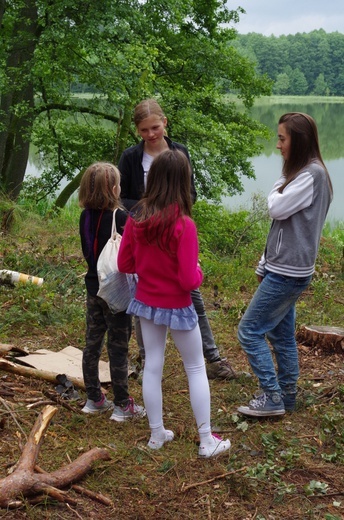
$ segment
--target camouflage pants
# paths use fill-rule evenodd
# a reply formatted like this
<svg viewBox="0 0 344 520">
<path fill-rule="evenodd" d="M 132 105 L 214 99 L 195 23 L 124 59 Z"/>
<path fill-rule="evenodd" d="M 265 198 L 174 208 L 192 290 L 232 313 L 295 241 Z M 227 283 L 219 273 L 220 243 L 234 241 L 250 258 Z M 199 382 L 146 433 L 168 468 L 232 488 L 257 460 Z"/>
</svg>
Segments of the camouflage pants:
<svg viewBox="0 0 344 520">
<path fill-rule="evenodd" d="M 127 403 L 129 395 L 128 390 L 128 345 L 131 334 L 131 317 L 124 312 L 113 314 L 107 305 L 101 298 L 92 296 L 87 293 L 86 330 L 86 345 L 83 352 L 82 367 L 84 381 L 88 399 L 98 402 L 101 398 L 101 386 L 99 378 L 99 362 L 102 350 L 105 340 L 105 335 L 107 332 L 107 348 L 114 401 L 115 405 L 122 405 Z"/>
</svg>

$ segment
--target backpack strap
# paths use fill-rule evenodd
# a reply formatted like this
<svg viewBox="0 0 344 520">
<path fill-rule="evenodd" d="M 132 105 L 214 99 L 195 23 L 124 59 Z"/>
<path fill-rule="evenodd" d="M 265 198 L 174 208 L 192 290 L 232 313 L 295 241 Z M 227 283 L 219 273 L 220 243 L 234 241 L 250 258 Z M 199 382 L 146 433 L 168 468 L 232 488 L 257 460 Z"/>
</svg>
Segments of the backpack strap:
<svg viewBox="0 0 344 520">
<path fill-rule="evenodd" d="M 116 218 L 115 220 L 116 213 L 118 208 L 116 208 L 113 212 L 113 219 L 111 232 L 111 236 L 113 239 L 115 233 L 116 234 L 117 234 L 116 223 Z"/>
<path fill-rule="evenodd" d="M 97 224 L 96 233 L 93 246 L 93 250 L 94 258 L 96 259 L 98 255 L 98 234 L 101 221 L 104 212 L 104 208 L 99 217 Z M 111 233 L 111 238 L 115 234 L 117 234 L 116 223 L 115 216 L 118 208 L 116 208 L 113 212 L 113 217 Z"/>
<path fill-rule="evenodd" d="M 104 211 L 104 209 L 103 209 L 98 219 L 96 230 L 95 239 L 94 238 L 93 249 L 94 258 L 95 260 L 97 259 L 98 251 L 98 234 L 101 221 Z"/>
</svg>

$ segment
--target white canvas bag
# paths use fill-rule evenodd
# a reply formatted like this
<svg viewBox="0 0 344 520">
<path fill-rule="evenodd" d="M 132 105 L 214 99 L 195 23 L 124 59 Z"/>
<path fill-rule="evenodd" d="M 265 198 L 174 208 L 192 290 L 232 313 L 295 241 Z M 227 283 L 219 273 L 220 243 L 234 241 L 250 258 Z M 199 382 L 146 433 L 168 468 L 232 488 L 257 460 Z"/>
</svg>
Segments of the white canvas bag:
<svg viewBox="0 0 344 520">
<path fill-rule="evenodd" d="M 99 285 L 99 289 L 97 295 L 105 301 L 114 313 L 125 311 L 127 308 L 131 298 L 135 283 L 132 275 L 119 272 L 117 262 L 117 258 L 122 236 L 117 232 L 116 227 L 115 217 L 117 209 L 113 213 L 113 219 L 111 235 L 108 241 L 101 252 L 97 262 L 97 270 Z"/>
</svg>

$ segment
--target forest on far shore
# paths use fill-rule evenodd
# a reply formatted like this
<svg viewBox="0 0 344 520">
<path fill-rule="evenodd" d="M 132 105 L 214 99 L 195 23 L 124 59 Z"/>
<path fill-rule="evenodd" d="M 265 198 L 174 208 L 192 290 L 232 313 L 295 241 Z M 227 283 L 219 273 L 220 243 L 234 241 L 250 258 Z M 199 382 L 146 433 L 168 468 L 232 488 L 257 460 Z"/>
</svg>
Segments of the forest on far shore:
<svg viewBox="0 0 344 520">
<path fill-rule="evenodd" d="M 256 33 L 251 33 L 243 35 L 238 34 L 237 39 L 231 43 L 241 53 L 257 63 L 257 73 L 265 74 L 274 82 L 273 93 L 279 95 L 309 95 L 332 96 L 344 96 L 344 34 L 338 32 L 328 33 L 321 29 L 306 33 L 298 33 L 294 35 L 266 36 Z"/>
</svg>

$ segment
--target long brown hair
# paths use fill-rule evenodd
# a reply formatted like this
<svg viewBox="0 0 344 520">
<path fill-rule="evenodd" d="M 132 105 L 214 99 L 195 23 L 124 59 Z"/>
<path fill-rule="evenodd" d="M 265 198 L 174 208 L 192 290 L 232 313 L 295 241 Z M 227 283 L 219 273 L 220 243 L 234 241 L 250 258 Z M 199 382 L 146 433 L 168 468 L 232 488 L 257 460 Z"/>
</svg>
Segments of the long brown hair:
<svg viewBox="0 0 344 520">
<path fill-rule="evenodd" d="M 79 195 L 79 206 L 88 209 L 98 209 L 102 210 L 107 209 L 113 210 L 117 207 L 121 207 L 119 197 L 119 190 L 114 191 L 114 187 L 120 185 L 120 172 L 113 164 L 105 162 L 96 162 L 88 167 L 85 171 L 80 182 Z"/>
<path fill-rule="evenodd" d="M 313 118 L 307 114 L 299 112 L 291 112 L 285 114 L 280 117 L 278 124 L 283 124 L 291 140 L 290 145 L 289 158 L 284 161 L 282 173 L 287 179 L 278 191 L 282 193 L 284 189 L 297 175 L 305 167 L 312 162 L 316 161 L 322 164 L 328 179 L 329 184 L 332 192 L 332 184 L 326 167 L 322 158 L 320 150 L 317 126 Z"/>
<path fill-rule="evenodd" d="M 170 252 L 170 242 L 174 232 L 174 228 L 177 221 L 180 216 L 187 216 L 191 217 L 192 205 L 192 201 L 190 192 L 191 186 L 191 167 L 187 158 L 184 153 L 178 150 L 167 150 L 160 153 L 152 162 L 147 180 L 147 187 L 143 197 L 137 205 L 137 211 L 134 217 L 136 221 L 141 223 L 146 222 L 145 230 L 147 243 L 158 243 L 159 247 Z"/>
</svg>

